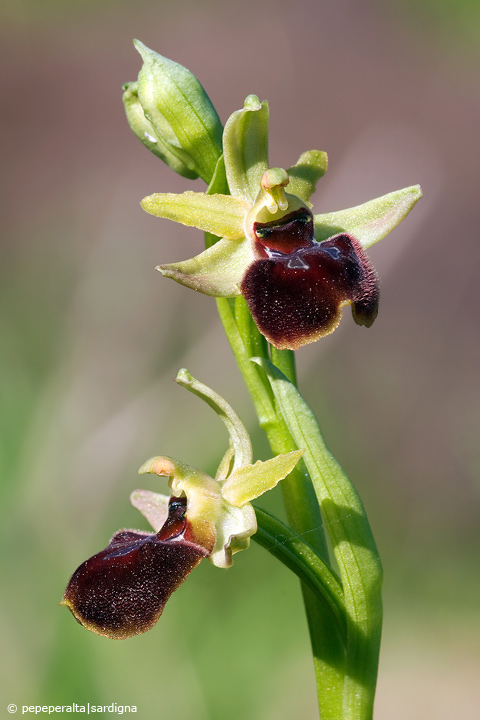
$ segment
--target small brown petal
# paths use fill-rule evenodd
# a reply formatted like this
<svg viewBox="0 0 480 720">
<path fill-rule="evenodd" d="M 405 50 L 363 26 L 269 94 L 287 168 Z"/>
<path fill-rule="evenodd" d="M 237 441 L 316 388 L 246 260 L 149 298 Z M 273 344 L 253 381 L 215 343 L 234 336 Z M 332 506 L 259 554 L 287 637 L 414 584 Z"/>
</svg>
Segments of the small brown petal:
<svg viewBox="0 0 480 720">
<path fill-rule="evenodd" d="M 372 324 L 378 312 L 379 290 L 377 275 L 357 240 L 345 233 L 320 243 L 313 242 L 309 247 L 301 247 L 290 253 L 269 251 L 269 258 L 256 260 L 247 271 L 242 282 L 241 289 L 259 329 L 274 346 L 280 349 L 296 349 L 332 332 L 339 323 L 344 305 L 351 303 L 355 322 L 368 326 Z"/>
<path fill-rule="evenodd" d="M 172 498 L 169 509 L 169 517 L 157 535 L 131 530 L 120 531 L 115 534 L 106 548 L 83 563 L 74 573 L 69 582 L 61 603 L 69 608 L 78 622 L 99 635 L 111 638 L 121 639 L 145 632 L 154 626 L 160 616 L 169 597 L 180 585 L 201 559 L 209 554 L 207 550 L 185 539 L 188 523 L 185 518 L 186 500 L 179 498 Z"/>
</svg>

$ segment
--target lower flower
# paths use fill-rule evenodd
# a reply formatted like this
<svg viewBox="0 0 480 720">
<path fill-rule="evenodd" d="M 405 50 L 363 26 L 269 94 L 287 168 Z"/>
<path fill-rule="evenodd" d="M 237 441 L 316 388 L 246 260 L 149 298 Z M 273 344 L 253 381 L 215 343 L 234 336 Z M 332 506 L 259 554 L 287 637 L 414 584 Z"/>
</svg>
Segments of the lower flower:
<svg viewBox="0 0 480 720">
<path fill-rule="evenodd" d="M 123 639 L 145 632 L 155 625 L 172 593 L 180 586 L 194 568 L 207 556 L 215 567 L 226 568 L 232 566 L 232 555 L 249 547 L 250 538 L 257 530 L 256 516 L 251 501 L 273 487 L 295 467 L 304 450 L 298 450 L 253 464 L 250 438 L 242 422 L 223 398 L 193 378 L 184 370 L 178 374 L 177 382 L 201 397 L 222 417 L 230 434 L 231 445 L 214 479 L 194 468 L 168 457 L 155 457 L 143 465 L 139 472 L 168 477 L 171 490 L 171 497 L 144 490 L 138 490 L 131 494 L 131 502 L 148 520 L 155 532 L 149 533 L 136 530 L 121 530 L 114 534 L 107 547 L 80 565 L 70 579 L 61 603 L 67 606 L 80 624 L 99 635 L 116 639 Z"/>
</svg>

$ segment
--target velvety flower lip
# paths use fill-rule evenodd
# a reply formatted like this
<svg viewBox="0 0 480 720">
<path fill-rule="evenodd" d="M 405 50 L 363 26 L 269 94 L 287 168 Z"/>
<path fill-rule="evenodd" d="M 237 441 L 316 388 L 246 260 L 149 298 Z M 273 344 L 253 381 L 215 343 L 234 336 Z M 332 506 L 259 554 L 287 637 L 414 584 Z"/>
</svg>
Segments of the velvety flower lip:
<svg viewBox="0 0 480 720">
<path fill-rule="evenodd" d="M 169 597 L 208 553 L 206 549 L 187 539 L 189 528 L 185 516 L 187 504 L 185 498 L 172 498 L 169 504 L 168 516 L 162 528 L 155 534 L 131 530 L 122 530 L 115 533 L 107 547 L 80 565 L 70 579 L 61 604 L 66 605 L 80 624 L 99 635 L 115 639 L 121 639 L 145 632 L 155 625 Z"/>
<path fill-rule="evenodd" d="M 419 185 L 397 191 L 347 210 L 317 215 L 312 214 L 309 199 L 327 168 L 326 154 L 315 150 L 303 153 L 297 164 L 288 169 L 268 168 L 267 146 L 268 108 L 254 96 L 248 96 L 243 110 L 234 112 L 227 122 L 223 136 L 224 164 L 231 196 L 214 193 L 153 194 L 142 201 L 142 207 L 149 213 L 195 227 L 218 236 L 218 242 L 190 260 L 162 265 L 157 268 L 163 275 L 204 294 L 228 298 L 243 294 L 259 329 L 271 344 L 280 349 L 296 349 L 332 332 L 338 326 L 344 305 L 351 305 L 353 317 L 357 324 L 370 327 L 378 314 L 379 292 L 378 279 L 365 251 L 397 226 L 422 195 Z"/>
<path fill-rule="evenodd" d="M 256 260 L 246 272 L 241 288 L 257 326 L 267 339 L 276 347 L 294 349 L 328 334 L 336 328 L 340 321 L 343 306 L 351 303 L 353 316 L 356 323 L 370 327 L 378 313 L 379 289 L 377 275 L 356 239 L 345 234 L 341 234 L 319 244 L 312 241 L 309 246 L 301 246 L 291 252 L 283 253 L 267 249 L 267 259 Z"/>
</svg>

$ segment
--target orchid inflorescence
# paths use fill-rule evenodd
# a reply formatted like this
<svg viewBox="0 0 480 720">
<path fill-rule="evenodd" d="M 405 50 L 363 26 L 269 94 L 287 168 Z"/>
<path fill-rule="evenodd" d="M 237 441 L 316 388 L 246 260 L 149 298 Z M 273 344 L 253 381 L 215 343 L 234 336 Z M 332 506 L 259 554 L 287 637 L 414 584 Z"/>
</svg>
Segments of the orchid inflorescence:
<svg viewBox="0 0 480 720">
<path fill-rule="evenodd" d="M 126 638 L 147 631 L 156 623 L 170 596 L 204 557 L 218 568 L 230 568 L 235 553 L 248 548 L 251 536 L 283 561 L 315 595 L 304 597 L 313 647 L 321 716 L 340 720 L 368 720 L 372 718 L 382 623 L 382 567 L 365 511 L 356 490 L 325 445 L 314 415 L 296 388 L 293 351 L 336 330 L 345 306 L 350 305 L 355 323 L 369 328 L 377 317 L 380 293 L 378 276 L 365 252 L 404 220 L 422 194 L 420 186 L 413 185 L 345 210 L 314 214 L 310 200 L 329 163 L 325 151 L 307 150 L 288 170 L 268 165 L 269 107 L 255 95 L 248 95 L 242 108 L 232 113 L 223 128 L 214 106 L 197 78 L 188 69 L 133 41 L 144 62 L 137 81 L 124 84 L 123 100 L 128 122 L 137 138 L 170 168 L 187 179 L 201 178 L 207 185 L 205 192 L 153 193 L 140 203 L 149 214 L 201 229 L 205 234 L 206 248 L 191 259 L 157 266 L 162 275 L 201 293 L 216 297 L 223 325 L 275 457 L 253 464 L 251 441 L 242 422 L 223 398 L 182 369 L 176 381 L 206 401 L 225 422 L 231 442 L 214 478 L 171 457 L 153 457 L 139 471 L 168 478 L 170 494 L 134 490 L 130 500 L 151 524 L 153 531 L 121 530 L 114 534 L 107 547 L 80 565 L 70 579 L 62 601 L 84 627 L 109 638 Z M 253 500 L 282 481 L 289 525 L 251 505 Z"/>
</svg>

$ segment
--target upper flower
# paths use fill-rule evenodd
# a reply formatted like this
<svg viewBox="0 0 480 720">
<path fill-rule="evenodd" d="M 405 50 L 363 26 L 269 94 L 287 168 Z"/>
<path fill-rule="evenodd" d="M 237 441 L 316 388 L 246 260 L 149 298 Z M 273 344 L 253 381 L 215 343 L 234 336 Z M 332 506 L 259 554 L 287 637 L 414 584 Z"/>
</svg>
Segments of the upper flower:
<svg viewBox="0 0 480 720">
<path fill-rule="evenodd" d="M 133 491 L 130 501 L 149 521 L 155 532 L 150 533 L 134 530 L 121 530 L 114 534 L 107 547 L 80 565 L 71 577 L 61 603 L 69 608 L 79 623 L 96 633 L 111 638 L 126 638 L 146 631 L 155 625 L 168 599 L 205 556 L 216 566 L 224 568 L 231 566 L 233 554 L 249 547 L 250 538 L 257 530 L 256 516 L 251 501 L 273 487 L 295 467 L 304 451 L 295 451 L 253 464 L 250 439 L 243 423 L 222 397 L 181 370 L 177 382 L 206 400 L 225 422 L 230 435 L 230 447 L 220 465 L 215 479 L 192 467 L 168 457 L 155 457 L 143 465 L 139 472 L 169 477 L 171 497 L 144 490 Z"/>
<path fill-rule="evenodd" d="M 164 275 L 205 294 L 227 298 L 243 294 L 260 331 L 275 347 L 295 349 L 332 332 L 340 321 L 343 306 L 351 304 L 355 323 L 369 327 L 374 321 L 378 310 L 379 290 L 377 277 L 364 251 L 392 230 L 408 213 L 421 195 L 420 186 L 412 186 L 347 210 L 313 216 L 309 199 L 327 168 L 327 153 L 314 150 L 303 153 L 297 163 L 286 171 L 279 168 L 268 169 L 268 105 L 253 95 L 248 96 L 243 109 L 232 113 L 223 131 L 218 115 L 200 83 L 190 71 L 134 41 L 145 63 L 136 82 L 125 84 L 124 101 L 128 120 L 133 130 L 146 146 L 177 172 L 189 178 L 200 176 L 210 185 L 205 193 L 155 194 L 142 200 L 142 207 L 149 213 L 199 228 L 210 234 L 207 250 L 190 260 L 157 267 Z"/>
</svg>

